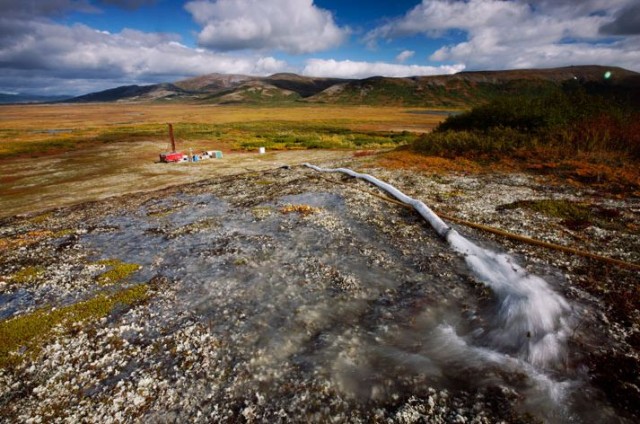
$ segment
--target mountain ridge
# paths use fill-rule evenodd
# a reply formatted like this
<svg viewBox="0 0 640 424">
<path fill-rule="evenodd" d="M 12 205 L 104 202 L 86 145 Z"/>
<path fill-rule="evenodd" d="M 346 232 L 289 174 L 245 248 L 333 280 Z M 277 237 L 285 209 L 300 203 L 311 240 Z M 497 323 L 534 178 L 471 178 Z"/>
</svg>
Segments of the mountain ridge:
<svg viewBox="0 0 640 424">
<path fill-rule="evenodd" d="M 545 90 L 571 80 L 609 86 L 640 87 L 640 74 L 622 68 L 590 65 L 555 68 L 483 71 L 467 71 L 449 75 L 398 77 L 375 76 L 361 79 L 322 78 L 305 76 L 289 73 L 279 73 L 264 77 L 255 77 L 239 74 L 208 74 L 172 82 L 141 86 L 135 85 L 117 87 L 64 100 L 65 103 L 187 101 L 208 104 L 274 104 L 295 102 L 440 107 L 466 107 L 488 101 L 498 96 Z"/>
<path fill-rule="evenodd" d="M 55 102 L 71 98 L 74 96 L 68 95 L 39 95 L 20 93 L 0 93 L 0 104 L 23 104 L 38 103 Z"/>
</svg>

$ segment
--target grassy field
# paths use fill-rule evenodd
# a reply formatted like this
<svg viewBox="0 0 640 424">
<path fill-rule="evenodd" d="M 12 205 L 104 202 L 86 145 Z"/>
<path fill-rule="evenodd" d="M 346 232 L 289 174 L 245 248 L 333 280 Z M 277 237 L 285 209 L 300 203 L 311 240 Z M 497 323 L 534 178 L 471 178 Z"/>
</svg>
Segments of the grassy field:
<svg viewBox="0 0 640 424">
<path fill-rule="evenodd" d="M 443 119 L 441 115 L 420 113 L 402 108 L 354 106 L 321 106 L 265 107 L 236 106 L 132 104 L 91 104 L 87 105 L 25 105 L 0 107 L 0 160 L 18 156 L 38 156 L 98 144 L 133 141 L 167 142 L 167 122 L 173 123 L 177 140 L 182 143 L 181 148 L 197 147 L 204 142 L 208 145 L 216 144 L 220 150 L 239 149 L 250 149 L 262 146 L 273 149 L 318 148 L 369 148 L 390 147 L 414 141 L 417 133 L 429 131 Z"/>
<path fill-rule="evenodd" d="M 304 106 L 292 107 L 272 107 L 128 104 L 92 104 L 84 105 L 0 106 L 0 216 L 36 212 L 44 209 L 144 190 L 151 190 L 212 177 L 297 164 L 306 161 L 323 161 L 351 155 L 351 151 L 391 148 L 410 143 L 422 133 L 430 131 L 445 117 L 441 114 L 428 114 L 423 110 L 396 108 Z M 223 159 L 176 165 L 158 164 L 158 154 L 169 147 L 167 122 L 172 122 L 179 149 L 183 151 L 223 150 Z M 267 147 L 267 155 L 256 155 L 257 147 Z"/>
</svg>

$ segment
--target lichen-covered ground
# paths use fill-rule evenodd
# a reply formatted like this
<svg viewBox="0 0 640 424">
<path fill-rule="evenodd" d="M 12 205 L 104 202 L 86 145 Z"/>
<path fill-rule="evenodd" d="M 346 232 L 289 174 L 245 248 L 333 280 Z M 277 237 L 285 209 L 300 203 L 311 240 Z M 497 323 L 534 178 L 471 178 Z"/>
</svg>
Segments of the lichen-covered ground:
<svg viewBox="0 0 640 424">
<path fill-rule="evenodd" d="M 6 422 L 291 422 L 635 422 L 640 417 L 638 272 L 523 244 L 462 227 L 456 229 L 485 247 L 513 254 L 520 265 L 543 278 L 570 303 L 572 331 L 558 363 L 536 368 L 506 351 L 493 351 L 482 339 L 498 306 L 492 291 L 474 277 L 461 259 L 413 212 L 368 194 L 369 184 L 337 174 L 322 174 L 297 166 L 213 179 L 176 187 L 3 219 L 0 226 L 0 415 Z M 442 212 L 543 240 L 574 246 L 631 262 L 640 263 L 639 199 L 610 199 L 590 191 L 548 184 L 527 175 L 426 175 L 405 171 L 368 168 L 366 160 L 337 163 L 375 175 Z M 556 206 L 588 209 L 581 222 L 563 217 Z"/>
</svg>

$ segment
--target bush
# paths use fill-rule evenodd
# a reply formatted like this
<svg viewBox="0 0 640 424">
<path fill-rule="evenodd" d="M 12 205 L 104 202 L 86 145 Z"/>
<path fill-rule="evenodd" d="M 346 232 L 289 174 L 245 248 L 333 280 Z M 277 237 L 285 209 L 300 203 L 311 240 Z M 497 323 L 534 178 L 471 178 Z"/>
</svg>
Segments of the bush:
<svg viewBox="0 0 640 424">
<path fill-rule="evenodd" d="M 640 114 L 635 106 L 617 91 L 610 91 L 581 84 L 575 81 L 571 81 L 556 89 L 538 96 L 530 95 L 503 97 L 459 115 L 447 118 L 433 133 L 422 136 L 413 143 L 413 149 L 428 154 L 443 156 L 454 156 L 469 154 L 511 153 L 518 149 L 545 146 L 561 149 L 568 153 L 599 152 L 616 152 L 635 158 L 640 158 Z"/>
<path fill-rule="evenodd" d="M 537 139 L 526 135 L 514 129 L 510 128 L 497 127 L 486 131 L 440 131 L 422 135 L 413 145 L 414 150 L 427 154 L 441 156 L 450 158 L 466 154 L 481 155 L 503 153 L 511 153 L 522 147 L 532 147 L 537 143 Z"/>
</svg>

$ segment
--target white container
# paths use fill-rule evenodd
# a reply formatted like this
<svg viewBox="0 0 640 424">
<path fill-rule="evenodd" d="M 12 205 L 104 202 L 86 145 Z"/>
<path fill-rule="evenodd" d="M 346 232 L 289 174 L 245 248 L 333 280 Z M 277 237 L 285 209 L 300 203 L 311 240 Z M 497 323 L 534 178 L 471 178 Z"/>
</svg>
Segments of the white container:
<svg viewBox="0 0 640 424">
<path fill-rule="evenodd" d="M 265 147 L 259 147 L 259 154 L 265 154 Z"/>
</svg>

